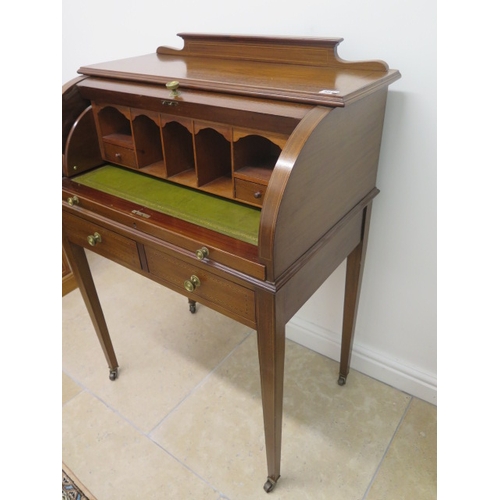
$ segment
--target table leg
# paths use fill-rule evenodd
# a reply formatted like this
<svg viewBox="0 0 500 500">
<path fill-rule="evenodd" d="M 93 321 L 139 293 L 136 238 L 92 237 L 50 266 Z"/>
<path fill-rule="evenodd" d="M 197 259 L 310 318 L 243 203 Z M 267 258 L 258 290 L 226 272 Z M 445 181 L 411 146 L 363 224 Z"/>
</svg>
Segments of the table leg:
<svg viewBox="0 0 500 500">
<path fill-rule="evenodd" d="M 347 262 L 345 292 L 342 335 L 340 366 L 338 384 L 344 386 L 349 371 L 353 340 L 361 286 L 364 265 L 368 239 L 368 235 L 372 206 L 371 202 L 364 210 L 364 217 L 362 234 L 360 242 L 348 256 Z"/>
<path fill-rule="evenodd" d="M 109 379 L 116 380 L 118 373 L 118 364 L 105 320 L 85 252 L 83 248 L 68 241 L 62 241 L 76 281 L 88 311 L 109 367 L 110 372 Z"/>
<path fill-rule="evenodd" d="M 276 295 L 265 292 L 258 292 L 256 300 L 257 312 L 257 334 L 260 369 L 262 399 L 268 473 L 268 477 L 264 486 L 265 492 L 271 492 L 280 476 L 283 400 L 284 363 L 285 353 L 285 323 L 279 312 L 284 310 L 276 304 L 277 300 Z"/>
</svg>

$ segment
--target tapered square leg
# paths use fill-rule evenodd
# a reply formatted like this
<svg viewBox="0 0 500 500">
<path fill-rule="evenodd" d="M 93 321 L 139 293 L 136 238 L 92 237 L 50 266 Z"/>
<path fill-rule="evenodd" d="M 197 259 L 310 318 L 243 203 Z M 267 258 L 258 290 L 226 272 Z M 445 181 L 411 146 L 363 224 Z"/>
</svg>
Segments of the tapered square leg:
<svg viewBox="0 0 500 500">
<path fill-rule="evenodd" d="M 339 376 L 338 381 L 339 385 L 344 385 L 349 371 L 355 327 L 361 287 L 363 271 L 367 246 L 372 204 L 371 202 L 364 210 L 364 216 L 362 233 L 360 242 L 348 256 L 347 261 L 345 291 L 342 334 L 341 354 Z"/>
<path fill-rule="evenodd" d="M 257 335 L 264 423 L 264 427 L 268 472 L 268 477 L 264 487 L 266 492 L 272 491 L 280 475 L 282 426 L 283 403 L 284 362 L 285 354 L 285 324 L 280 314 L 283 309 L 277 306 L 275 294 L 264 292 L 258 292 L 256 300 L 257 316 Z"/>
<path fill-rule="evenodd" d="M 110 370 L 110 380 L 116 380 L 118 373 L 118 364 L 105 319 L 92 276 L 88 261 L 83 248 L 68 241 L 63 239 L 63 245 L 65 250 L 76 281 L 91 319 Z"/>
</svg>

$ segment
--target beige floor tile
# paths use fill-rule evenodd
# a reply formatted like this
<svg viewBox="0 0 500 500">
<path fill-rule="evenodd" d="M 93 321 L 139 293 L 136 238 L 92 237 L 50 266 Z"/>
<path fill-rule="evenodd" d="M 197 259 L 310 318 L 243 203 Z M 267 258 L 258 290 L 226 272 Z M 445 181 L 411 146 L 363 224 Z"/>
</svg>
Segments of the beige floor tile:
<svg viewBox="0 0 500 500">
<path fill-rule="evenodd" d="M 345 388 L 336 385 L 339 364 L 288 341 L 286 358 L 282 476 L 272 495 L 273 499 L 306 499 L 353 500 L 362 498 L 409 402 L 410 397 L 353 371 Z M 265 457 L 256 340 L 253 334 L 238 348 L 236 352 L 154 431 L 151 437 L 190 468 L 230 498 L 240 500 L 260 498 L 263 494 L 262 488 L 267 475 Z"/>
<path fill-rule="evenodd" d="M 63 407 L 63 460 L 85 486 L 89 490 L 100 500 L 159 500 L 192 498 L 203 500 L 216 500 L 220 496 L 216 491 L 170 456 L 122 419 L 114 412 L 87 392 L 82 392 Z"/>
<path fill-rule="evenodd" d="M 367 497 L 367 500 L 385 500 L 389 499 L 406 500 L 432 500 L 437 498 L 437 408 L 427 402 L 414 398 L 402 423 L 396 434 L 377 475 Z"/>
<path fill-rule="evenodd" d="M 62 405 L 69 401 L 83 390 L 83 388 L 75 382 L 68 376 L 64 372 L 62 375 Z"/>
<path fill-rule="evenodd" d="M 90 253 L 89 258 L 112 340 L 120 367 L 118 380 L 110 382 L 106 362 L 79 291 L 75 290 L 63 298 L 63 371 L 87 388 L 144 432 L 149 432 L 249 334 L 252 330 L 200 305 L 196 314 L 189 312 L 186 298 L 116 264 L 108 262 Z"/>
<path fill-rule="evenodd" d="M 120 365 L 120 376 L 115 382 L 109 381 L 106 363 L 79 291 L 74 291 L 63 298 L 63 458 L 85 484 L 100 500 L 157 499 L 221 499 L 240 500 L 262 498 L 285 499 L 368 500 L 430 500 L 436 498 L 436 408 L 421 401 L 411 397 L 352 370 L 345 387 L 337 386 L 338 364 L 292 342 L 287 342 L 283 433 L 282 476 L 275 490 L 268 497 L 261 488 L 267 477 L 255 332 L 201 305 L 195 316 L 189 313 L 186 298 L 115 264 L 89 253 L 89 259 Z"/>
</svg>

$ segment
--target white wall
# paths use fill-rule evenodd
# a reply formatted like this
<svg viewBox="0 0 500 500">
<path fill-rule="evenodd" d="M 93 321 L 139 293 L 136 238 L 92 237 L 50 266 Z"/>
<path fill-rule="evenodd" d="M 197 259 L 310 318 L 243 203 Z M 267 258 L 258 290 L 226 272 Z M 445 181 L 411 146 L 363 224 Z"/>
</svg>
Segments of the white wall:
<svg viewBox="0 0 500 500">
<path fill-rule="evenodd" d="M 374 203 L 368 252 L 351 367 L 428 401 L 436 403 L 436 11 L 435 1 L 426 0 L 402 2 L 397 0 L 311 0 L 305 3 L 280 0 L 274 2 L 258 0 L 242 3 L 229 3 L 225 0 L 172 2 L 148 0 L 89 0 L 75 3 L 64 0 L 63 4 L 62 73 L 63 83 L 76 76 L 76 70 L 83 65 L 152 52 L 160 45 L 181 46 L 182 42 L 175 34 L 182 32 L 344 37 L 338 55 L 347 60 L 381 59 L 402 73 L 402 79 L 390 86 L 378 179 L 379 194 Z M 289 337 L 333 358 L 338 359 L 345 268 L 343 264 L 289 323 L 287 332 Z"/>
</svg>

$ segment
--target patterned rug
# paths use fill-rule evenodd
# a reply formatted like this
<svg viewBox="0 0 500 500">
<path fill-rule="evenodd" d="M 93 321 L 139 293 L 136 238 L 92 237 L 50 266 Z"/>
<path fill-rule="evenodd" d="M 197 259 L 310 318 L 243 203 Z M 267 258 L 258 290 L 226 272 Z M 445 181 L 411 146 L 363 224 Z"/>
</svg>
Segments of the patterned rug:
<svg viewBox="0 0 500 500">
<path fill-rule="evenodd" d="M 68 467 L 63 463 L 62 474 L 62 500 L 97 500 L 80 482 Z"/>
</svg>

